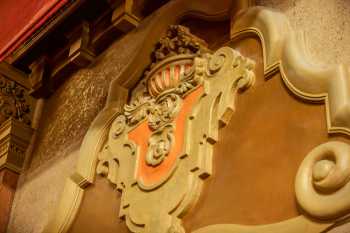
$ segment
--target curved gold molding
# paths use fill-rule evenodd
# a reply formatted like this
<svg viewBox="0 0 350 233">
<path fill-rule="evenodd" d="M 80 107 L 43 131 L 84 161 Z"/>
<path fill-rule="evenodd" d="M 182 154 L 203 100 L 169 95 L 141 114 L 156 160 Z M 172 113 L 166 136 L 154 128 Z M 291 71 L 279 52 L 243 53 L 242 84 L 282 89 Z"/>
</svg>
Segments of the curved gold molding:
<svg viewBox="0 0 350 233">
<path fill-rule="evenodd" d="M 312 62 L 308 53 L 305 38 L 303 33 L 293 31 L 285 15 L 279 12 L 267 9 L 263 7 L 254 7 L 238 15 L 232 26 L 231 37 L 233 40 L 237 40 L 247 35 L 252 34 L 256 35 L 260 38 L 263 49 L 264 68 L 265 76 L 268 76 L 279 69 L 285 84 L 294 94 L 303 99 L 317 102 L 324 101 L 326 106 L 327 126 L 329 133 L 344 133 L 350 135 L 350 90 L 349 69 L 344 65 L 339 65 L 327 67 L 322 67 Z"/>
<path fill-rule="evenodd" d="M 79 209 L 84 193 L 85 188 L 94 182 L 96 172 L 97 156 L 107 137 L 111 124 L 121 111 L 122 106 L 127 103 L 128 90 L 132 88 L 142 76 L 145 69 L 151 62 L 150 55 L 155 44 L 169 25 L 176 23 L 186 16 L 191 16 L 208 20 L 221 20 L 228 17 L 230 12 L 232 0 L 218 1 L 211 0 L 203 4 L 201 0 L 187 1 L 189 0 L 176 0 L 170 2 L 157 11 L 152 17 L 145 19 L 137 29 L 138 31 L 140 40 L 134 42 L 139 44 L 134 52 L 134 56 L 129 59 L 130 61 L 125 70 L 117 77 L 112 82 L 109 89 L 108 96 L 105 107 L 94 120 L 85 136 L 80 150 L 80 154 L 76 170 L 72 176 L 66 181 L 66 185 L 61 197 L 61 200 L 55 213 L 48 225 L 44 230 L 45 233 L 64 233 L 68 231 L 72 224 Z"/>
<path fill-rule="evenodd" d="M 148 65 L 152 63 L 151 59 L 149 55 L 153 50 L 154 46 L 163 33 L 165 32 L 167 27 L 172 24 L 178 24 L 181 19 L 189 16 L 210 21 L 215 21 L 222 20 L 229 17 L 232 1 L 235 6 L 239 2 L 244 2 L 248 0 L 241 0 L 236 2 L 231 0 L 223 0 L 219 1 L 207 0 L 204 5 L 203 2 L 199 0 L 194 0 L 190 1 L 186 0 L 177 0 L 175 1 L 171 1 L 156 12 L 153 17 L 149 17 L 142 22 L 148 26 L 142 25 L 135 30 L 141 31 L 140 36 L 140 40 L 137 41 L 138 45 L 134 53 L 133 57 L 130 58 L 130 62 L 120 76 L 114 79 L 110 87 L 109 97 L 113 99 L 113 90 L 114 86 L 122 86 L 128 89 L 133 88 L 143 74 L 144 69 L 146 69 Z"/>
<path fill-rule="evenodd" d="M 264 71 L 266 77 L 279 69 L 286 85 L 296 95 L 306 100 L 315 101 L 324 101 L 326 107 L 328 133 L 344 133 L 350 135 L 350 110 L 349 105 L 350 85 L 347 79 L 348 69 L 342 65 L 325 68 L 316 65 L 311 62 L 307 53 L 306 44 L 303 34 L 293 32 L 285 16 L 281 13 L 260 7 L 253 7 L 239 14 L 233 24 L 231 36 L 232 40 L 238 40 L 247 35 L 257 35 L 262 42 L 264 62 Z M 80 205 L 85 187 L 94 181 L 97 155 L 107 137 L 108 129 L 120 110 L 121 106 L 126 103 L 127 90 L 133 87 L 141 76 L 144 69 L 150 62 L 149 55 L 155 43 L 167 26 L 177 22 L 179 18 L 187 14 L 195 15 L 207 19 L 219 19 L 227 15 L 229 4 L 217 4 L 218 1 L 210 1 L 209 5 L 201 4 L 200 0 L 195 1 L 180 0 L 171 2 L 160 10 L 155 16 L 146 20 L 146 26 L 140 28 L 143 37 L 130 63 L 123 73 L 114 80 L 110 87 L 109 94 L 105 109 L 99 114 L 91 126 L 84 140 L 76 172 L 67 182 L 60 206 L 53 221 L 46 229 L 46 233 L 64 233 L 69 229 Z M 309 219 L 303 216 L 279 223 L 260 226 L 241 226 L 229 224 L 223 224 L 210 226 L 194 231 L 194 233 L 217 233 L 245 232 L 260 233 L 281 232 L 286 233 L 303 232 L 314 233 L 328 230 L 336 220 L 330 220 L 326 223 L 320 223 Z"/>
<path fill-rule="evenodd" d="M 247 89 L 253 84 L 255 77 L 253 72 L 254 62 L 229 47 L 222 47 L 213 54 L 207 53 L 194 56 L 190 71 L 175 77 L 175 68 L 169 71 L 169 79 L 180 80 L 178 85 L 174 88 L 163 88 L 171 86 L 170 82 L 158 81 L 165 86 L 158 85 L 159 95 L 149 98 L 149 93 L 142 96 L 124 107 L 124 111 L 113 123 L 110 130 L 109 139 L 99 157 L 97 173 L 105 175 L 122 193 L 119 215 L 123 217 L 131 231 L 137 233 L 177 233 L 184 232 L 181 219 L 196 202 L 201 192 L 203 181 L 212 174 L 213 149 L 212 145 L 218 140 L 218 132 L 229 120 L 235 108 L 234 101 L 238 92 Z M 183 57 L 183 55 L 174 55 L 164 60 L 174 61 L 175 56 Z M 141 145 L 148 141 L 148 148 Z M 170 66 L 165 65 L 163 70 L 168 70 Z M 159 66 L 152 69 L 158 70 Z"/>
<path fill-rule="evenodd" d="M 341 216 L 346 214 L 350 209 L 350 145 L 342 142 L 332 141 L 320 145 L 313 149 L 306 157 L 302 163 L 297 174 L 295 184 L 296 197 L 302 208 L 312 215 L 321 218 L 332 218 Z"/>
<path fill-rule="evenodd" d="M 350 84 L 348 78 L 348 68 L 343 65 L 331 66 L 327 68 L 319 66 L 312 62 L 309 56 L 304 35 L 293 31 L 285 15 L 279 12 L 262 7 L 252 7 L 237 15 L 231 28 L 231 41 L 236 41 L 248 36 L 258 36 L 261 42 L 263 51 L 264 74 L 267 79 L 271 74 L 279 71 L 286 86 L 297 96 L 308 101 L 325 103 L 328 133 L 342 133 L 350 135 Z M 349 164 L 349 145 L 339 142 L 330 142 L 318 146 L 307 155 L 298 172 L 295 183 L 297 199 L 301 206 L 307 213 L 298 217 L 274 224 L 251 226 L 246 226 L 231 224 L 219 224 L 198 229 L 193 233 L 232 233 L 236 232 L 263 233 L 277 232 L 282 233 L 293 233 L 306 232 L 310 233 L 327 232 L 331 229 L 346 222 L 341 220 L 349 211 L 350 198 L 348 194 L 350 169 Z M 318 185 L 332 193 L 320 194 L 315 190 L 314 184 Z M 323 220 L 323 222 L 307 217 L 306 214 Z"/>
<path fill-rule="evenodd" d="M 322 232 L 326 228 L 327 224 L 323 224 L 315 223 L 302 216 L 289 220 L 273 224 L 269 224 L 256 226 L 247 226 L 231 224 L 220 224 L 208 226 L 195 231 L 192 233 L 301 233 Z"/>
</svg>

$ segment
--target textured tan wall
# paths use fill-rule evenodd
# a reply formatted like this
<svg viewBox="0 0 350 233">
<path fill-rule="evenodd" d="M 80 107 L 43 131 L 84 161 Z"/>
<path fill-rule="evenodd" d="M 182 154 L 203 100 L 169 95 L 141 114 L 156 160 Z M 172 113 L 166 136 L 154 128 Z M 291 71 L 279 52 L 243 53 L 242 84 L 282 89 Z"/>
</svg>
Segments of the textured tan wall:
<svg viewBox="0 0 350 233">
<path fill-rule="evenodd" d="M 126 64 L 128 56 L 132 53 L 139 32 L 134 32 L 116 42 L 93 64 L 88 69 L 83 69 L 76 73 L 49 99 L 45 102 L 41 125 L 32 159 L 28 163 L 28 168 L 21 176 L 13 207 L 8 233 L 40 233 L 51 215 L 62 191 L 65 179 L 70 173 L 74 167 L 77 159 L 79 146 L 89 125 L 100 109 L 103 107 L 107 92 L 107 88 L 112 78 L 118 75 Z M 350 5 L 350 1 L 334 0 L 258 0 L 258 4 L 280 10 L 288 16 L 294 28 L 307 31 L 311 56 L 321 64 L 350 63 Z"/>
<path fill-rule="evenodd" d="M 319 63 L 324 65 L 341 63 L 350 64 L 350 1 L 344 0 L 257 0 L 257 5 L 260 5 L 273 8 L 283 12 L 289 19 L 294 29 L 306 31 L 306 36 L 309 46 L 310 54 L 312 58 Z"/>
<path fill-rule="evenodd" d="M 106 52 L 99 57 L 97 61 L 92 64 L 87 68 L 79 71 L 70 77 L 49 99 L 45 101 L 34 151 L 31 160 L 27 162 L 27 168 L 21 176 L 15 198 L 10 221 L 8 229 L 8 233 L 37 233 L 41 232 L 48 221 L 49 217 L 53 212 L 58 201 L 64 185 L 65 180 L 72 172 L 78 157 L 78 151 L 83 138 L 90 124 L 97 114 L 103 108 L 105 101 L 110 81 L 119 74 L 128 62 L 128 58 L 137 44 L 137 38 L 140 32 L 136 31 L 115 42 Z"/>
</svg>

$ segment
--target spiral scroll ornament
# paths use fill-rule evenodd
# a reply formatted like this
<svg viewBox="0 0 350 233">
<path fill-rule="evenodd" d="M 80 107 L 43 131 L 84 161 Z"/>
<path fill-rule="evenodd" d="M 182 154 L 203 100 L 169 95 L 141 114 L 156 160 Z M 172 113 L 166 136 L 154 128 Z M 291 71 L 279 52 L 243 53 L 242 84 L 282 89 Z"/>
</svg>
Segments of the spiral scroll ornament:
<svg viewBox="0 0 350 233">
<path fill-rule="evenodd" d="M 126 127 L 126 119 L 125 115 L 118 115 L 120 116 L 116 117 L 115 121 L 113 122 L 113 126 L 112 126 L 114 130 L 113 135 L 114 138 L 116 138 L 121 134 L 122 134 L 124 130 Z"/>
<path fill-rule="evenodd" d="M 0 123 L 4 122 L 7 118 L 13 118 L 24 123 L 24 124 L 29 125 L 31 124 L 31 113 L 30 115 L 31 109 L 30 103 L 28 100 L 29 98 L 26 93 L 24 88 L 19 85 L 15 82 L 7 79 L 1 76 L 0 77 Z"/>
<path fill-rule="evenodd" d="M 235 108 L 235 99 L 239 90 L 251 86 L 254 80 L 253 61 L 244 57 L 237 51 L 229 47 L 222 47 L 214 54 L 206 48 L 202 46 L 200 41 L 189 35 L 187 30 L 180 27 L 171 27 L 167 33 L 167 37 L 161 40 L 153 54 L 154 61 L 146 72 L 140 89 L 135 89 L 135 94 L 129 103 L 125 105 L 123 111 L 116 115 L 111 125 L 106 145 L 98 155 L 97 173 L 107 177 L 122 193 L 120 214 L 125 220 L 130 231 L 144 233 L 154 232 L 161 233 L 186 233 L 182 223 L 182 218 L 197 201 L 202 189 L 203 181 L 212 174 L 213 160 L 212 144 L 217 141 L 218 130 L 228 122 Z"/>
<path fill-rule="evenodd" d="M 223 69 L 224 70 L 228 70 L 222 68 L 225 66 L 231 66 L 225 68 L 233 68 L 237 76 L 235 84 L 238 90 L 243 90 L 251 86 L 254 82 L 254 78 L 255 76 L 253 71 L 254 67 L 254 62 L 247 58 L 242 56 L 238 51 L 232 50 L 227 47 L 223 47 L 215 52 L 210 58 L 208 64 L 208 71 L 210 75 L 212 75 L 218 72 Z"/>
<path fill-rule="evenodd" d="M 146 163 L 151 166 L 156 166 L 160 164 L 170 152 L 171 148 L 174 143 L 174 127 L 170 124 L 165 126 L 159 130 L 154 132 L 150 138 L 149 141 L 148 149 L 146 157 Z"/>
<path fill-rule="evenodd" d="M 315 217 L 324 219 L 338 217 L 344 215 L 350 211 L 350 146 L 346 143 L 335 141 L 322 144 L 313 149 L 306 157 L 299 168 L 296 178 L 295 184 L 296 196 L 299 203 L 302 208 L 311 215 Z"/>
<path fill-rule="evenodd" d="M 157 100 L 155 105 L 149 110 L 148 119 L 148 123 L 150 128 L 154 130 L 161 128 L 161 127 L 170 122 L 174 119 L 178 112 L 181 106 L 181 102 L 182 102 L 181 98 L 179 95 L 170 93 Z"/>
</svg>

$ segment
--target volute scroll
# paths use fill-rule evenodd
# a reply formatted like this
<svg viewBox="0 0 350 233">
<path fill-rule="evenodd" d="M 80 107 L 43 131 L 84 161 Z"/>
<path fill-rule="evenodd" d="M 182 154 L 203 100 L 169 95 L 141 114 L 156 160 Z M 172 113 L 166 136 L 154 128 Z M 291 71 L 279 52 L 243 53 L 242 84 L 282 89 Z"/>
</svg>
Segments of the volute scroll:
<svg viewBox="0 0 350 233">
<path fill-rule="evenodd" d="M 306 157 L 300 166 L 299 170 L 296 177 L 295 186 L 297 200 L 301 207 L 311 215 L 323 219 L 339 217 L 350 211 L 350 156 L 350 145 L 337 141 L 332 141 L 320 145 L 313 149 Z"/>
<path fill-rule="evenodd" d="M 185 232 L 182 226 L 181 217 L 195 204 L 201 190 L 202 183 L 212 172 L 212 144 L 217 141 L 219 126 L 225 125 L 234 111 L 234 100 L 238 91 L 247 88 L 254 83 L 254 62 L 229 47 L 223 47 L 213 53 L 207 48 L 204 42 L 190 33 L 187 28 L 180 26 L 170 26 L 166 37 L 160 39 L 153 54 L 155 61 L 145 75 L 145 88 L 129 103 L 124 106 L 124 111 L 116 117 L 111 127 L 107 143 L 98 157 L 97 173 L 106 176 L 122 193 L 121 206 L 119 216 L 126 219 L 126 224 L 132 232 L 150 232 L 154 233 Z"/>
<path fill-rule="evenodd" d="M 90 144 L 81 146 L 92 150 L 89 166 L 80 161 L 78 168 L 86 175 L 73 184 L 70 179 L 70 184 L 78 194 L 76 199 L 82 200 L 83 186 L 87 183 L 92 183 L 96 173 L 105 177 L 121 191 L 121 203 L 118 216 L 123 219 L 131 232 L 142 233 L 186 233 L 181 220 L 197 202 L 207 178 L 211 176 L 214 158 L 213 146 L 218 140 L 219 129 L 227 125 L 235 111 L 235 101 L 237 93 L 255 85 L 254 62 L 230 47 L 223 47 L 214 52 L 209 50 L 204 41 L 191 34 L 187 28 L 174 24 L 167 31 L 166 36 L 160 39 L 152 53 L 141 55 L 150 57 L 150 62 L 146 72 L 139 76 L 141 91 L 133 93 L 129 102 L 125 102 L 116 112 L 108 107 L 99 116 L 104 129 L 93 131 L 99 126 L 94 123 L 91 131 L 99 135 L 87 136 Z M 237 40 L 248 34 L 257 35 L 262 41 L 265 77 L 279 70 L 286 86 L 291 92 L 303 99 L 316 102 L 325 101 L 328 133 L 342 133 L 349 134 L 349 83 L 345 66 L 340 66 L 323 69 L 315 66 L 307 59 L 303 37 L 293 32 L 285 16 L 281 13 L 259 7 L 254 7 L 242 12 L 233 24 L 231 36 L 232 41 Z M 312 233 L 327 232 L 336 225 L 337 221 L 349 213 L 350 146 L 342 142 L 333 141 L 319 145 L 307 155 L 301 165 L 295 180 L 295 194 L 299 205 L 304 211 L 300 216 L 281 222 L 257 226 L 247 226 L 232 224 L 216 224 L 197 229 L 193 233 Z M 134 74 L 129 67 L 122 83 L 136 83 L 134 75 L 141 73 L 141 68 Z M 69 205 L 66 201 L 64 214 L 70 217 L 70 223 L 75 213 L 66 214 Z M 95 138 L 99 140 L 96 146 L 89 146 Z M 132 73 L 133 77 L 131 81 L 125 78 Z M 74 208 L 76 212 L 77 201 L 73 200 Z M 111 91 L 119 81 L 115 79 Z M 52 232 L 66 232 L 66 228 Z M 108 97 L 113 100 L 118 98 Z"/>
</svg>

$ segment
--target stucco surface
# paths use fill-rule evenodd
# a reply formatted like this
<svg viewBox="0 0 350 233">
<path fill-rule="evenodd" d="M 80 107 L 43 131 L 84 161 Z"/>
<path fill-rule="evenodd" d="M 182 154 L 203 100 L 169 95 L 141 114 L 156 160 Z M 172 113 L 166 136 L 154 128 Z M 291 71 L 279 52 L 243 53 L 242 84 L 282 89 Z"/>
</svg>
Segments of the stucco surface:
<svg viewBox="0 0 350 233">
<path fill-rule="evenodd" d="M 8 229 L 8 233 L 13 232 L 29 233 L 34 232 L 42 232 L 45 225 L 48 221 L 55 208 L 65 181 L 65 180 L 75 165 L 78 151 L 72 151 L 69 156 L 56 158 L 50 161 L 41 167 L 40 171 L 28 172 L 22 175 L 20 183 L 17 189 L 13 206 L 10 222 Z"/>
<path fill-rule="evenodd" d="M 76 163 L 80 144 L 91 122 L 104 105 L 110 81 L 119 74 L 126 65 L 129 57 L 138 43 L 139 32 L 134 32 L 113 43 L 97 60 L 94 64 L 73 74 L 44 104 L 44 109 L 33 156 L 28 162 L 26 171 L 21 175 L 14 202 L 8 233 L 41 233 L 56 205 L 64 185 L 65 178 L 69 176 Z M 285 13 L 290 20 L 293 28 L 305 31 L 309 44 L 310 54 L 317 62 L 324 65 L 340 63 L 350 64 L 350 1 L 335 0 L 257 0 L 258 5 L 275 8 Z"/>
<path fill-rule="evenodd" d="M 136 47 L 141 31 L 135 31 L 120 39 L 110 46 L 104 53 L 100 55 L 96 61 L 87 68 L 80 70 L 71 76 L 50 98 L 45 101 L 32 157 L 27 162 L 25 171 L 21 176 L 15 198 L 8 230 L 9 233 L 34 233 L 41 232 L 48 221 L 49 217 L 53 212 L 63 189 L 65 180 L 72 172 L 78 157 L 78 151 L 83 138 L 89 126 L 99 111 L 103 108 L 106 98 L 109 84 L 114 77 L 118 76 L 129 60 L 127 59 Z"/>
<path fill-rule="evenodd" d="M 343 63 L 350 64 L 350 10 L 350 1 L 342 0 L 257 0 L 257 5 L 273 8 L 282 12 L 288 17 L 291 24 L 294 29 L 304 31 L 308 42 L 308 46 L 311 57 L 318 63 L 325 65 Z"/>
</svg>

